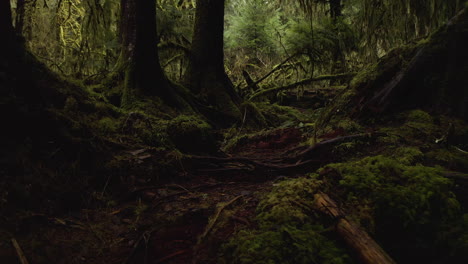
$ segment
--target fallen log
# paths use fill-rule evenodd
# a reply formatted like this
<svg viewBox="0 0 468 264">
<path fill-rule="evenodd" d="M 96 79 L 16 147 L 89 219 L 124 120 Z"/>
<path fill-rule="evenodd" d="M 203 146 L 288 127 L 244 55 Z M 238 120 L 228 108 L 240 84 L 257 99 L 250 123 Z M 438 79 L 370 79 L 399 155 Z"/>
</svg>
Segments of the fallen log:
<svg viewBox="0 0 468 264">
<path fill-rule="evenodd" d="M 365 264 L 397 264 L 363 229 L 359 227 L 359 225 L 347 219 L 333 200 L 326 194 L 320 192 L 314 195 L 315 201 L 315 209 L 330 217 L 337 220 L 337 222 L 334 228 L 336 232 L 344 241 L 356 254 L 360 261 Z"/>
<path fill-rule="evenodd" d="M 341 73 L 343 74 L 329 75 L 323 75 L 311 78 L 304 79 L 298 82 L 284 86 L 267 89 L 261 90 L 257 92 L 250 96 L 249 100 L 251 100 L 255 98 L 266 94 L 280 91 L 285 90 L 292 89 L 299 86 L 309 84 L 313 82 L 325 80 L 330 80 L 343 79 L 355 77 L 356 73 Z"/>
</svg>

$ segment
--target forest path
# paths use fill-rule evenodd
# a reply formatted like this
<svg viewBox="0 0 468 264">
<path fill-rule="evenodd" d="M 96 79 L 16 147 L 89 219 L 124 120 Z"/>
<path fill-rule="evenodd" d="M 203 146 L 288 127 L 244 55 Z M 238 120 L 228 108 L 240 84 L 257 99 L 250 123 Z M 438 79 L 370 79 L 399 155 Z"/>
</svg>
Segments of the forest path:
<svg viewBox="0 0 468 264">
<path fill-rule="evenodd" d="M 261 177 L 255 173 L 247 170 L 231 170 L 223 171 L 196 169 L 194 175 L 186 175 L 190 180 L 183 180 L 180 184 L 171 184 L 158 188 L 153 189 L 143 188 L 139 195 L 148 202 L 151 207 L 145 214 L 151 217 L 145 219 L 150 227 L 153 222 L 166 222 L 164 228 L 149 231 L 148 240 L 138 239 L 139 243 L 135 245 L 129 256 L 127 263 L 218 263 L 218 253 L 221 245 L 227 242 L 234 233 L 241 229 L 254 227 L 255 210 L 262 195 L 270 190 L 276 180 L 284 178 L 277 175 L 265 175 Z M 297 147 L 303 140 L 301 130 L 294 128 L 276 129 L 265 135 L 247 141 L 237 147 L 230 153 L 230 157 L 237 157 L 241 159 L 264 160 L 280 159 L 282 154 Z M 227 166 L 237 167 L 236 161 Z"/>
</svg>

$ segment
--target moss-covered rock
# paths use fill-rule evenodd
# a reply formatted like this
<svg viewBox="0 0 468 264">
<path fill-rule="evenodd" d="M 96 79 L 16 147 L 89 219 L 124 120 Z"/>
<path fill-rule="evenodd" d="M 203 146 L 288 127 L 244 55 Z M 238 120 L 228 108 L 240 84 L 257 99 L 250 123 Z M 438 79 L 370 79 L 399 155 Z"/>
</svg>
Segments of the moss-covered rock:
<svg viewBox="0 0 468 264">
<path fill-rule="evenodd" d="M 167 128 L 167 132 L 171 140 L 177 148 L 183 151 L 193 153 L 208 153 L 216 151 L 216 144 L 212 132 L 212 127 L 205 121 L 199 117 L 194 115 L 191 116 L 181 115 L 170 121 Z"/>
</svg>

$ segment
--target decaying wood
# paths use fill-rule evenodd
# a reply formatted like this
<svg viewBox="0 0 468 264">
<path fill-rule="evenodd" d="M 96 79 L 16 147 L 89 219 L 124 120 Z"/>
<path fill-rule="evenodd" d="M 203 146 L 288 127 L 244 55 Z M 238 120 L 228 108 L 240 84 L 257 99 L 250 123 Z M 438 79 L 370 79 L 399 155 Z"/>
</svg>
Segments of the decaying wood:
<svg viewBox="0 0 468 264">
<path fill-rule="evenodd" d="M 284 90 L 292 89 L 299 86 L 303 85 L 307 85 L 313 82 L 325 80 L 332 80 L 341 79 L 352 78 L 357 73 L 341 73 L 343 74 L 329 75 L 323 75 L 311 78 L 304 79 L 298 82 L 284 86 L 261 90 L 251 96 L 250 96 L 249 100 L 251 100 L 259 96 L 275 92 L 278 92 Z"/>
<path fill-rule="evenodd" d="M 314 195 L 315 201 L 315 209 L 337 220 L 335 227 L 335 231 L 356 254 L 361 262 L 365 264 L 394 264 L 396 263 L 366 232 L 355 223 L 347 219 L 336 204 L 327 194 L 322 193 L 318 193 Z"/>
<path fill-rule="evenodd" d="M 21 264 L 29 264 L 29 263 L 21 248 L 19 244 L 15 238 L 12 238 L 11 241 L 16 252 L 19 260 Z"/>
</svg>

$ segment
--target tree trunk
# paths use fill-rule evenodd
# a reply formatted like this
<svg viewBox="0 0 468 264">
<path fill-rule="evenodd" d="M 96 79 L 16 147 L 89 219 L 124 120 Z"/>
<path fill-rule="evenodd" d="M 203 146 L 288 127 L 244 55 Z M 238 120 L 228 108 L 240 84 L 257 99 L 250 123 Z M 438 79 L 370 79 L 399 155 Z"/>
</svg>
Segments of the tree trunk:
<svg viewBox="0 0 468 264">
<path fill-rule="evenodd" d="M 240 97 L 235 93 L 233 85 L 225 72 L 224 67 L 223 33 L 224 27 L 224 6 L 225 0 L 197 0 L 196 5 L 196 9 L 193 40 L 192 41 L 192 52 L 186 80 L 187 84 L 193 92 L 197 94 L 218 111 L 227 117 L 237 120 L 241 120 L 241 114 L 238 106 L 241 101 Z"/>
<path fill-rule="evenodd" d="M 338 41 L 334 46 L 332 57 L 331 74 L 343 73 L 346 71 L 344 54 L 340 46 Z M 338 36 L 340 34 L 339 29 L 337 24 L 339 19 L 341 19 L 342 15 L 342 7 L 341 0 L 329 0 L 330 16 L 332 20 L 335 32 Z M 342 82 L 333 80 L 329 83 L 332 85 L 337 85 Z"/>
<path fill-rule="evenodd" d="M 11 8 L 9 0 L 2 0 L 0 3 L 0 35 L 2 40 L 0 42 L 0 63 L 7 59 L 5 56 L 10 53 L 13 46 L 14 36 L 14 32 L 12 24 Z"/>
<path fill-rule="evenodd" d="M 156 13 L 155 1 L 145 0 L 121 0 L 121 21 L 120 30 L 121 52 L 117 69 L 125 72 L 125 76 L 124 89 L 122 99 L 122 106 L 129 106 L 135 101 L 136 97 L 141 95 L 150 96 L 158 96 L 171 105 L 176 102 L 173 90 L 165 76 L 159 61 L 159 56 L 157 48 Z"/>
</svg>

